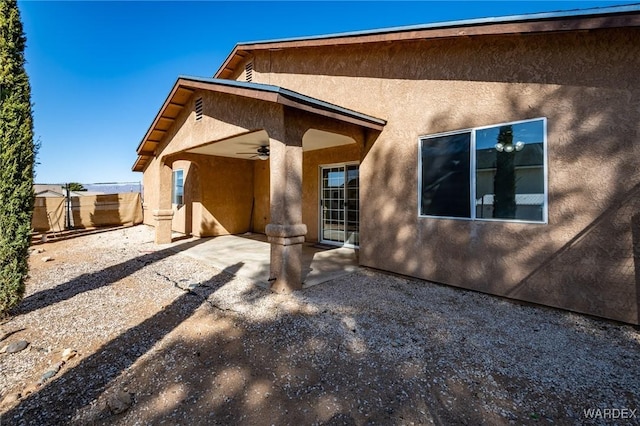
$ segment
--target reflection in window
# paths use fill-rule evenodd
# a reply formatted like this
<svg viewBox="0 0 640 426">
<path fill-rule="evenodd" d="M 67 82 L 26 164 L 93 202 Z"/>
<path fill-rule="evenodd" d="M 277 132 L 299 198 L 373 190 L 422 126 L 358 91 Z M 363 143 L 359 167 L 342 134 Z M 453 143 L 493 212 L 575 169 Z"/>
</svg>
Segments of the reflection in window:
<svg viewBox="0 0 640 426">
<path fill-rule="evenodd" d="M 476 136 L 476 218 L 514 219 L 532 221 L 543 221 L 545 200 L 544 163 L 544 126 L 543 119 L 521 123 L 489 128 L 477 131 Z"/>
<path fill-rule="evenodd" d="M 545 141 L 546 118 L 532 120 L 474 129 L 457 133 L 423 138 L 421 142 L 421 171 L 420 214 L 430 216 L 546 222 Z M 470 206 L 472 199 L 475 207 Z M 468 152 L 475 152 L 472 157 Z"/>
<path fill-rule="evenodd" d="M 184 204 L 184 189 L 183 174 L 183 170 L 178 169 L 173 171 L 172 180 L 172 203 L 175 204 L 180 205 Z"/>
</svg>

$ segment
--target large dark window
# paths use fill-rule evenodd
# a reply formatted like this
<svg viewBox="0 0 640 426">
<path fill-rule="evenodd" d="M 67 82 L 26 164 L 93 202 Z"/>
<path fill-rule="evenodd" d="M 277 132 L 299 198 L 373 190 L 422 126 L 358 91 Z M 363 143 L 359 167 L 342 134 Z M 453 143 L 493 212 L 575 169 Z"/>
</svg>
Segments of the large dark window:
<svg viewBox="0 0 640 426">
<path fill-rule="evenodd" d="M 462 134 L 447 135 L 430 138 L 422 141 L 422 191 L 421 214 L 426 215 L 450 217 L 470 217 L 470 133 L 460 133 Z"/>
<path fill-rule="evenodd" d="M 421 138 L 420 215 L 427 216 L 481 219 L 515 220 L 534 222 L 547 222 L 546 149 L 546 118 L 508 123 Z"/>
</svg>

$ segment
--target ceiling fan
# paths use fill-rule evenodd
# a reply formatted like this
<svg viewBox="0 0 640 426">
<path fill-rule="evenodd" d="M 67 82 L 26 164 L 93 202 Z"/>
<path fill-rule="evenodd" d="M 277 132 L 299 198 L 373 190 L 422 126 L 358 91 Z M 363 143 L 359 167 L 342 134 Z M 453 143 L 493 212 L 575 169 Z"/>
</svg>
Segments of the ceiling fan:
<svg viewBox="0 0 640 426">
<path fill-rule="evenodd" d="M 257 148 L 256 152 L 239 152 L 235 154 L 246 155 L 254 154 L 248 158 L 256 158 L 256 157 L 261 160 L 268 160 L 270 151 L 268 146 L 266 145 L 262 145 Z"/>
</svg>

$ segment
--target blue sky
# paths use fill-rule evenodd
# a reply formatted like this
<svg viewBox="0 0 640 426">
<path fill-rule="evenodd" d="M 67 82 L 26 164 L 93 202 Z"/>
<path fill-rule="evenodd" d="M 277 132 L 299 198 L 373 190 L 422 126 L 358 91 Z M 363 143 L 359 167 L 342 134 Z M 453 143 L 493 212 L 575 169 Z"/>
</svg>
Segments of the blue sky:
<svg viewBox="0 0 640 426">
<path fill-rule="evenodd" d="M 625 1 L 479 2 L 363 2 L 165 2 L 88 2 L 21 1 L 19 5 L 27 39 L 27 71 L 31 79 L 36 137 L 41 143 L 36 174 L 37 183 L 60 183 L 73 181 L 86 183 L 140 181 L 143 175 L 129 171 L 136 158 L 135 150 L 179 74 L 212 77 L 237 42 L 321 34 L 483 17 L 598 7 L 634 3 Z"/>
</svg>

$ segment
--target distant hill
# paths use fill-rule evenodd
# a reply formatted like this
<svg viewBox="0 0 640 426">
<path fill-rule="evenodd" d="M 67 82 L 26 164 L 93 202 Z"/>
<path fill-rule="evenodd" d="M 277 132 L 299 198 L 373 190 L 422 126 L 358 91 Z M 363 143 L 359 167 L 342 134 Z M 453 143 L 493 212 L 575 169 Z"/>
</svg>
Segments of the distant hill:
<svg viewBox="0 0 640 426">
<path fill-rule="evenodd" d="M 105 194 L 128 193 L 134 192 L 143 193 L 142 183 L 133 182 L 131 183 L 115 183 L 93 184 L 82 184 L 86 191 L 76 193 L 72 191 L 72 195 L 94 195 Z M 65 184 L 34 184 L 34 192 L 36 196 L 65 196 L 66 192 L 65 188 Z"/>
<path fill-rule="evenodd" d="M 104 194 L 126 193 L 135 192 L 142 193 L 142 183 L 125 183 L 121 184 L 113 183 L 108 184 L 85 184 L 84 187 L 89 191 L 94 192 L 98 192 Z"/>
</svg>

